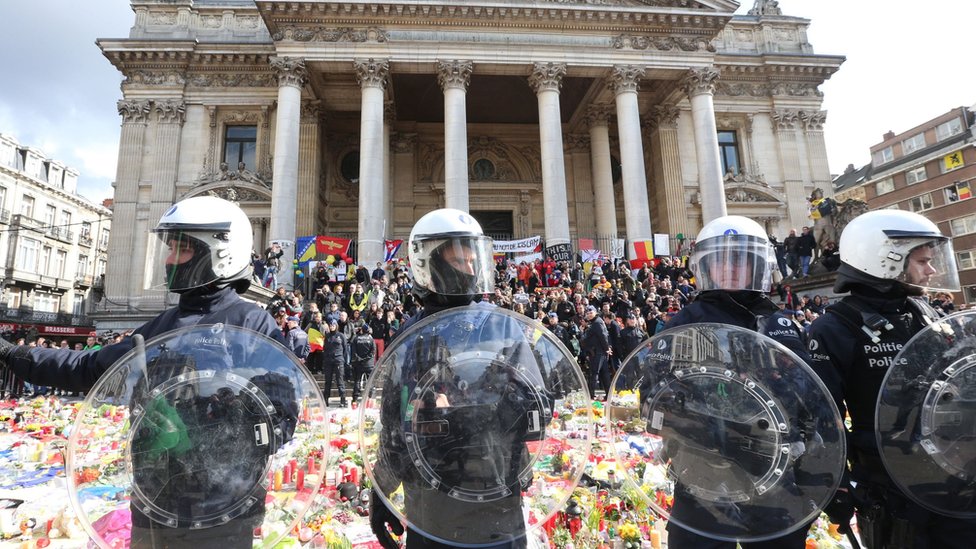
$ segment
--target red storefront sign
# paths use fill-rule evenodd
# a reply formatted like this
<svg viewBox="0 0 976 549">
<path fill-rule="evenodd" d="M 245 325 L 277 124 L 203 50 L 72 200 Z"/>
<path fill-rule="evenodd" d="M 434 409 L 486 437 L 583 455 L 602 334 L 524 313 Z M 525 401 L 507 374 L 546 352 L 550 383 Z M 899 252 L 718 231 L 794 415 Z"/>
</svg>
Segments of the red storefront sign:
<svg viewBox="0 0 976 549">
<path fill-rule="evenodd" d="M 43 335 L 83 336 L 94 336 L 96 333 L 93 327 L 52 326 L 46 325 L 36 325 L 38 334 Z"/>
</svg>

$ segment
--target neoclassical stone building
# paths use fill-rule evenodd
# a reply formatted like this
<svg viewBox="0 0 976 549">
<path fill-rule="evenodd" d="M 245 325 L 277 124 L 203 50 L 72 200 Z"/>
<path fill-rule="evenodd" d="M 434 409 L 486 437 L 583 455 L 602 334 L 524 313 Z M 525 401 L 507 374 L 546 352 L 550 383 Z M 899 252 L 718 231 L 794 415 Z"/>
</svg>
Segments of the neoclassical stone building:
<svg viewBox="0 0 976 549">
<path fill-rule="evenodd" d="M 293 242 L 296 236 L 319 234 L 354 238 L 359 261 L 371 264 L 383 257 L 383 238 L 405 238 L 413 222 L 429 210 L 445 205 L 471 211 L 493 234 L 518 238 L 542 234 L 548 246 L 576 247 L 578 238 L 626 238 L 628 242 L 650 240 L 654 234 L 693 235 L 704 222 L 727 212 L 751 216 L 779 235 L 808 222 L 806 198 L 815 187 L 830 191 L 819 86 L 840 67 L 843 57 L 815 54 L 805 35 L 810 20 L 782 15 L 775 2 L 759 0 L 747 16 L 732 16 L 739 4 L 728 0 L 343 0 L 131 0 L 136 19 L 128 38 L 97 41 L 105 56 L 123 73 L 122 126 L 114 206 L 115 223 L 105 290 L 113 301 L 144 312 L 163 305 L 140 291 L 148 230 L 173 201 L 207 192 L 237 200 L 253 219 L 256 242 Z"/>
</svg>

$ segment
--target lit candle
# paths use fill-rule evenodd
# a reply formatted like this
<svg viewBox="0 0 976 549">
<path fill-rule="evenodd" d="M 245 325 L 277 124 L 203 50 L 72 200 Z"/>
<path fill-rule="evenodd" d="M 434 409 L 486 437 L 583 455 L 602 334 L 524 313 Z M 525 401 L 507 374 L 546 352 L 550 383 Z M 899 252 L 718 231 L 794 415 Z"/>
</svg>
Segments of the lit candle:
<svg viewBox="0 0 976 549">
<path fill-rule="evenodd" d="M 309 474 L 311 474 L 315 472 L 315 462 L 313 457 L 309 456 L 307 460 L 307 469 Z"/>
<path fill-rule="evenodd" d="M 304 470 L 299 469 L 296 474 L 296 491 L 302 491 L 304 487 Z"/>
<path fill-rule="evenodd" d="M 282 477 L 283 475 L 283 483 L 286 484 L 290 483 L 292 479 L 292 471 L 289 463 L 284 466 Z"/>
<path fill-rule="evenodd" d="M 359 468 L 355 466 L 351 466 L 349 470 L 349 482 L 355 484 L 358 489 L 359 483 Z"/>
<path fill-rule="evenodd" d="M 280 491 L 282 487 L 283 473 L 281 470 L 277 470 L 274 472 L 273 491 Z"/>
<path fill-rule="evenodd" d="M 650 537 L 651 545 L 653 549 L 661 549 L 661 535 L 660 531 L 655 528 L 650 531 Z"/>
<path fill-rule="evenodd" d="M 288 461 L 289 470 L 291 473 L 291 477 L 288 478 L 288 481 L 293 481 L 298 468 L 297 465 L 297 460 L 293 459 Z"/>
</svg>

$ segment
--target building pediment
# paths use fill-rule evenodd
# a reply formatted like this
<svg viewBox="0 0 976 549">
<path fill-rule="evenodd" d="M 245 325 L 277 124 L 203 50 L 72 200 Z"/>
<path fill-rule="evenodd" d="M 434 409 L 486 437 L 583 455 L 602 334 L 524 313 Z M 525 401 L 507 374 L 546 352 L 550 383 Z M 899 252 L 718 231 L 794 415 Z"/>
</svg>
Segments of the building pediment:
<svg viewBox="0 0 976 549">
<path fill-rule="evenodd" d="M 180 200 L 196 196 L 213 196 L 237 203 L 248 202 L 260 203 L 265 202 L 270 203 L 272 198 L 270 189 L 263 184 L 245 181 L 223 180 L 205 182 L 195 187 L 185 194 Z"/>
</svg>

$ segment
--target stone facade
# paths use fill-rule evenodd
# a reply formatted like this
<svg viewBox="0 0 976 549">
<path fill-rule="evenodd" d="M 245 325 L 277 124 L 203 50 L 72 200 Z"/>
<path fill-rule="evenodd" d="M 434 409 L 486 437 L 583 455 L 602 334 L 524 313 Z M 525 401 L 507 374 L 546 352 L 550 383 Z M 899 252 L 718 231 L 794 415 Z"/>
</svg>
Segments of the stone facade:
<svg viewBox="0 0 976 549">
<path fill-rule="evenodd" d="M 351 0 L 339 3 L 266 0 L 132 0 L 136 21 L 128 38 L 98 40 L 106 57 L 123 73 L 122 132 L 114 214 L 127 234 L 113 239 L 107 291 L 113 299 L 147 308 L 163 306 L 132 286 L 144 269 L 144 236 L 167 203 L 196 194 L 232 189 L 255 223 L 256 242 L 281 241 L 288 245 L 297 235 L 322 234 L 355 238 L 362 263 L 381 260 L 383 238 L 405 238 L 413 222 L 427 211 L 449 204 L 501 222 L 496 231 L 518 237 L 541 234 L 551 243 L 575 243 L 578 237 L 614 237 L 644 240 L 657 233 L 693 235 L 706 220 L 726 212 L 756 217 L 778 236 L 807 222 L 807 198 L 814 188 L 831 188 L 824 143 L 821 84 L 839 68 L 844 58 L 814 54 L 805 34 L 809 20 L 782 15 L 774 2 L 759 2 L 748 16 L 732 16 L 738 4 L 727 0 L 670 0 L 398 1 Z M 226 153 L 234 127 L 254 128 L 248 147 L 251 163 L 236 172 Z M 729 145 L 738 170 L 725 170 Z M 716 129 L 734 142 L 719 144 Z"/>
</svg>

